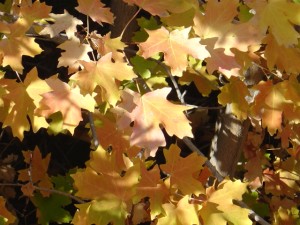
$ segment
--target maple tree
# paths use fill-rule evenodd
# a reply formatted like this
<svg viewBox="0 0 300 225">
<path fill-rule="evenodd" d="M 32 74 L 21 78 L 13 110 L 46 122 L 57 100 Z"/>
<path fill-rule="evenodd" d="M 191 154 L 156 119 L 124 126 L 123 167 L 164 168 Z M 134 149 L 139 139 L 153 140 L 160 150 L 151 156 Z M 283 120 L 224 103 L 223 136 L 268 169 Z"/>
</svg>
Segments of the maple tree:
<svg viewBox="0 0 300 225">
<path fill-rule="evenodd" d="M 27 216 L 39 224 L 66 223 L 85 225 L 157 224 L 161 225 L 190 224 L 246 224 L 300 224 L 300 86 L 299 82 L 300 66 L 300 2 L 296 0 L 210 0 L 206 1 L 188 0 L 117 0 L 136 12 L 128 18 L 121 14 L 113 14 L 107 0 L 73 0 L 58 9 L 55 3 L 45 0 L 7 0 L 0 4 L 0 122 L 1 126 L 0 145 L 0 224 L 27 224 Z M 116 38 L 114 30 L 120 18 L 127 21 Z M 35 210 L 24 217 L 28 205 Z M 124 38 L 124 32 L 133 34 L 129 40 Z M 129 30 L 130 23 L 136 23 L 136 30 Z M 69 153 L 68 144 L 73 148 L 78 152 Z M 20 207 L 19 199 L 26 199 Z"/>
</svg>

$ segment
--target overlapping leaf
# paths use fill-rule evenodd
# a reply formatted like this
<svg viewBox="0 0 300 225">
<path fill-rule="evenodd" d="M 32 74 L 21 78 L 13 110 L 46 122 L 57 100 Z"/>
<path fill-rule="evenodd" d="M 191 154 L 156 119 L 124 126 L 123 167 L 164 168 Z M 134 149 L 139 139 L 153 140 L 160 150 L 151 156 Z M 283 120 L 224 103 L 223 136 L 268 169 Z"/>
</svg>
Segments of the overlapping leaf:
<svg viewBox="0 0 300 225">
<path fill-rule="evenodd" d="M 166 98 L 170 91 L 170 88 L 163 88 L 147 93 L 142 96 L 140 96 L 136 93 L 128 91 L 122 104 L 118 106 L 121 117 L 119 122 L 119 126 L 124 127 L 129 126 L 131 122 L 134 122 L 133 129 L 130 141 L 131 145 L 135 145 L 146 148 L 147 154 L 154 156 L 159 146 L 165 146 L 165 138 L 160 126 L 164 127 L 169 135 L 175 135 L 180 138 L 186 137 L 192 137 L 191 127 L 188 120 L 184 114 L 184 111 L 190 109 L 191 107 L 180 105 L 176 105 L 168 101 Z"/>
<path fill-rule="evenodd" d="M 171 145 L 169 150 L 164 149 L 164 155 L 166 159 L 166 163 L 160 166 L 163 172 L 167 174 L 170 180 L 170 188 L 178 189 L 184 194 L 199 194 L 204 192 L 204 188 L 200 181 L 196 179 L 206 159 L 205 157 L 199 156 L 195 153 L 190 155 L 185 158 L 180 157 L 180 151 L 179 147 L 175 145 Z"/>
<path fill-rule="evenodd" d="M 92 94 L 96 87 L 96 86 L 100 86 L 101 90 L 101 96 L 103 100 L 109 103 L 114 106 L 120 98 L 120 94 L 117 82 L 116 80 L 122 81 L 125 80 L 130 80 L 137 77 L 130 66 L 123 62 L 112 62 L 112 53 L 109 53 L 104 56 L 97 62 L 93 62 L 79 61 L 80 64 L 83 65 L 84 69 L 71 76 L 71 79 L 74 79 L 81 89 L 82 94 Z"/>
<path fill-rule="evenodd" d="M 36 112 L 37 114 L 47 118 L 51 115 L 57 112 L 61 112 L 63 117 L 63 128 L 68 130 L 73 133 L 76 126 L 78 126 L 79 122 L 82 121 L 81 109 L 85 109 L 91 112 L 94 112 L 95 101 L 91 95 L 84 96 L 80 94 L 80 91 L 78 87 L 72 89 L 69 85 L 61 81 L 56 77 L 52 77 L 46 80 L 47 84 L 51 87 L 53 91 L 41 94 L 43 98 L 40 102 L 40 105 Z"/>
<path fill-rule="evenodd" d="M 187 28 L 182 30 L 174 30 L 170 32 L 164 27 L 159 28 L 161 29 L 152 30 L 148 30 L 149 38 L 144 42 L 139 44 L 140 49 L 142 57 L 148 58 L 160 52 L 164 52 L 164 60 L 167 65 L 170 66 L 172 74 L 178 76 L 182 76 L 182 72 L 187 69 L 188 61 L 187 56 L 190 55 L 198 59 L 202 60 L 210 56 L 204 45 L 200 44 L 200 38 L 190 38 L 189 40 L 189 35 L 191 28 Z"/>
</svg>

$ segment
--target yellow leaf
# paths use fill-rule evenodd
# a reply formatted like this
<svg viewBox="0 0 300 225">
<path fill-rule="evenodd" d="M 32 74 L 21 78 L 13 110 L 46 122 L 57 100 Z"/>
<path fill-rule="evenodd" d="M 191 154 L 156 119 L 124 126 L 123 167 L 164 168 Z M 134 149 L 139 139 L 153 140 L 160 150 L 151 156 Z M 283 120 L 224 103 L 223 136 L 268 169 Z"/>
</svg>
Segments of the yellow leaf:
<svg viewBox="0 0 300 225">
<path fill-rule="evenodd" d="M 96 86 L 100 86 L 102 92 L 101 95 L 103 100 L 114 106 L 120 98 L 119 87 L 116 82 L 116 80 L 122 81 L 125 80 L 130 80 L 137 77 L 130 66 L 123 62 L 118 61 L 114 63 L 111 61 L 112 57 L 112 53 L 108 53 L 95 63 L 96 62 L 91 62 L 79 61 L 84 67 L 84 69 L 71 76 L 71 79 L 75 80 L 81 89 L 82 94 L 92 94 L 96 87 Z"/>
<path fill-rule="evenodd" d="M 294 25 L 300 25 L 300 4 L 294 3 L 284 0 L 270 0 L 268 1 L 257 1 L 252 4 L 248 4 L 253 8 L 254 8 L 259 19 L 260 28 L 265 33 L 269 26 L 271 34 L 273 34 L 278 44 L 281 45 L 289 46 L 294 44 L 298 44 L 298 38 L 300 37 L 299 33 L 295 30 Z"/>
<path fill-rule="evenodd" d="M 103 3 L 97 0 L 78 0 L 78 5 L 76 8 L 78 11 L 90 17 L 91 17 L 92 20 L 100 24 L 103 22 L 111 24 L 113 23 L 113 15 L 110 11 L 109 8 L 105 8 Z"/>
<path fill-rule="evenodd" d="M 207 159 L 194 153 L 184 158 L 180 157 L 180 148 L 176 145 L 171 145 L 170 150 L 164 149 L 164 155 L 167 163 L 160 166 L 163 172 L 167 174 L 170 180 L 171 188 L 179 189 L 183 194 L 199 194 L 204 192 L 204 188 L 201 182 L 196 179 L 201 170 L 203 165 Z"/>
<path fill-rule="evenodd" d="M 158 217 L 158 220 L 157 225 L 185 225 L 190 224 L 195 225 L 199 225 L 200 223 L 197 213 L 197 209 L 194 205 L 189 203 L 189 197 L 190 196 L 186 195 L 178 202 L 176 206 L 170 203 L 162 204 L 163 208 L 166 213 L 167 214 L 163 217 Z"/>
<path fill-rule="evenodd" d="M 144 42 L 139 45 L 141 54 L 144 58 L 148 58 L 160 52 L 164 52 L 164 59 L 167 65 L 171 67 L 172 74 L 178 76 L 182 76 L 182 72 L 185 70 L 188 65 L 188 54 L 198 59 L 202 60 L 210 56 L 209 52 L 206 50 L 205 46 L 200 44 L 200 38 L 193 38 L 189 39 L 189 33 L 192 28 L 188 28 L 181 30 L 176 30 L 169 32 L 164 26 L 159 29 L 155 30 L 148 30 L 149 38 Z"/>
<path fill-rule="evenodd" d="M 18 137 L 21 141 L 24 136 L 24 131 L 30 131 L 30 125 L 27 116 L 29 116 L 32 127 L 34 132 L 36 132 L 42 127 L 48 127 L 48 124 L 44 118 L 33 115 L 41 99 L 40 95 L 46 92 L 51 90 L 48 86 L 45 81 L 40 79 L 37 74 L 37 69 L 33 68 L 26 76 L 24 83 L 18 83 L 16 82 L 12 85 L 10 82 L 6 88 L 10 92 L 2 97 L 10 101 L 11 107 L 7 116 L 3 122 L 3 126 L 11 126 L 14 135 Z"/>
<path fill-rule="evenodd" d="M 242 184 L 240 180 L 233 182 L 229 180 L 224 180 L 220 185 L 219 183 L 218 189 L 214 190 L 212 187 L 207 189 L 208 197 L 207 202 L 203 203 L 199 214 L 204 223 L 205 224 L 209 224 L 226 225 L 229 223 L 235 225 L 252 225 L 252 221 L 248 218 L 249 211 L 248 209 L 242 208 L 232 203 L 233 200 L 241 200 L 243 195 L 247 190 L 246 188 L 247 184 L 243 183 Z"/>
<path fill-rule="evenodd" d="M 221 105 L 226 106 L 226 104 L 231 104 L 231 108 L 233 113 L 239 120 L 243 120 L 247 119 L 249 106 L 248 103 L 245 98 L 249 93 L 247 86 L 237 77 L 232 76 L 229 83 L 224 85 L 221 89 L 221 93 L 218 96 L 218 100 Z"/>
<path fill-rule="evenodd" d="M 273 70 L 275 66 L 282 71 L 286 71 L 287 73 L 298 74 L 300 73 L 300 52 L 299 48 L 291 47 L 286 47 L 282 45 L 279 45 L 279 44 L 276 40 L 273 35 L 269 34 L 268 34 L 266 38 L 264 39 L 264 43 L 267 44 L 264 55 L 267 60 L 268 69 Z"/>
<path fill-rule="evenodd" d="M 204 70 L 207 68 L 203 67 L 201 69 L 197 71 L 187 70 L 187 71 L 183 73 L 183 76 L 179 78 L 179 83 L 182 84 L 187 82 L 189 83 L 193 81 L 196 87 L 201 94 L 205 97 L 206 97 L 210 94 L 212 90 L 214 90 L 218 89 L 218 84 L 217 77 L 213 75 L 209 74 Z"/>
<path fill-rule="evenodd" d="M 123 1 L 129 4 L 135 4 L 140 7 L 147 11 L 153 15 L 158 15 L 163 17 L 169 15 L 169 12 L 176 13 L 181 13 L 186 11 L 191 8 L 195 7 L 195 9 L 198 5 L 198 2 L 194 0 L 161 0 L 157 1 L 147 0 L 125 0 Z"/>
</svg>

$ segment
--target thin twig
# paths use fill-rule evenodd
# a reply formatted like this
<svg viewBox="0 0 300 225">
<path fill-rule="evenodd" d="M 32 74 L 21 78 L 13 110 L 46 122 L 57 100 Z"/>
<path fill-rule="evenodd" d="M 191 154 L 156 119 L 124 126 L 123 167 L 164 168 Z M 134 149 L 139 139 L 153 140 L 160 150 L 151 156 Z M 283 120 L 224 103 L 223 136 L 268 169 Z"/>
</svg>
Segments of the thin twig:
<svg viewBox="0 0 300 225">
<path fill-rule="evenodd" d="M 186 105 L 186 103 L 184 101 L 183 95 L 182 95 L 178 85 L 174 77 L 171 73 L 167 66 L 160 61 L 152 58 L 149 58 L 150 61 L 153 61 L 160 65 L 165 71 L 168 75 L 171 80 L 172 83 L 174 87 L 178 98 L 182 104 Z"/>
<path fill-rule="evenodd" d="M 203 165 L 205 165 L 209 168 L 213 175 L 218 181 L 219 182 L 221 182 L 224 178 L 216 169 L 209 160 L 206 160 L 205 164 Z M 197 154 L 202 156 L 205 157 L 203 153 L 200 151 L 198 147 L 193 144 L 190 138 L 186 137 L 185 138 L 184 136 L 183 141 L 189 148 L 190 149 L 194 152 L 198 153 Z"/>
<path fill-rule="evenodd" d="M 178 85 L 174 77 L 171 73 L 169 69 L 164 64 L 159 61 L 154 59 L 149 59 L 159 64 L 163 68 L 170 78 L 173 85 L 176 91 L 177 95 L 178 98 L 183 105 L 186 105 Z M 198 147 L 193 144 L 190 138 L 186 137 L 184 137 L 183 140 L 186 145 L 194 152 L 195 152 L 203 157 L 205 157 L 203 153 L 200 151 Z M 216 169 L 211 163 L 208 159 L 205 163 L 205 165 L 209 168 L 213 175 L 214 176 L 216 177 L 219 182 L 221 182 L 224 178 Z"/>
<path fill-rule="evenodd" d="M 245 208 L 249 210 L 250 211 L 249 213 L 249 217 L 253 220 L 262 225 L 272 225 L 269 223 L 260 216 L 247 206 L 247 204 L 241 201 L 235 200 L 233 200 L 233 203 L 243 208 Z"/>
<path fill-rule="evenodd" d="M 141 10 L 141 9 L 140 7 L 137 11 L 127 23 L 121 33 L 120 35 L 121 39 L 122 37 L 124 34 L 124 33 L 129 25 L 138 14 Z"/>
<path fill-rule="evenodd" d="M 66 192 L 60 191 L 60 190 L 44 188 L 43 187 L 39 187 L 35 185 L 33 185 L 33 188 L 36 190 L 48 192 L 53 193 L 64 196 L 68 197 L 79 203 L 83 204 L 86 203 L 86 202 L 78 197 L 75 196 Z M 22 187 L 23 185 L 24 184 L 14 183 L 0 183 L 0 186 L 9 186 Z"/>
</svg>

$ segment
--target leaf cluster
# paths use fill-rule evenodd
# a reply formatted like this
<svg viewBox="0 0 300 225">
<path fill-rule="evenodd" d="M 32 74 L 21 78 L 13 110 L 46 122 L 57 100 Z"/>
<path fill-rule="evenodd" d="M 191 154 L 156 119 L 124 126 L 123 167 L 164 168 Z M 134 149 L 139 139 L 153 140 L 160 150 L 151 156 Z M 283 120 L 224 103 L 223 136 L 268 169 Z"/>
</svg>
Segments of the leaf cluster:
<svg viewBox="0 0 300 225">
<path fill-rule="evenodd" d="M 0 4 L 0 119 L 2 134 L 9 132 L 12 138 L 26 144 L 28 136 L 44 132 L 55 137 L 62 133 L 78 140 L 78 129 L 84 127 L 87 131 L 84 139 L 88 141 L 90 157 L 82 168 L 78 166 L 58 176 L 49 169 L 54 160 L 52 153 L 46 155 L 40 145 L 29 148 L 24 147 L 18 154 L 22 159 L 22 168 L 13 168 L 14 156 L 5 153 L 5 147 L 0 151 L 0 186 L 20 188 L 21 195 L 36 209 L 35 216 L 39 224 L 60 223 L 107 225 L 136 224 L 144 223 L 161 225 L 190 224 L 243 224 L 248 225 L 257 223 L 288 224 L 299 224 L 300 184 L 300 141 L 300 86 L 299 82 L 300 64 L 300 51 L 299 46 L 300 6 L 299 1 L 278 0 L 223 0 L 219 1 L 173 0 L 122 0 L 128 5 L 138 7 L 137 12 L 132 19 L 137 20 L 138 30 L 134 33 L 130 43 L 121 39 L 127 25 L 119 37 L 113 37 L 110 31 L 104 34 L 90 28 L 90 23 L 96 24 L 98 31 L 105 26 L 113 27 L 115 17 L 123 17 L 112 13 L 110 7 L 98 0 L 77 0 L 77 6 L 72 10 L 83 15 L 86 21 L 75 17 L 66 10 L 59 14 L 43 1 L 7 0 Z M 219 176 L 209 165 L 209 160 L 199 151 L 203 146 L 195 146 L 203 140 L 210 143 L 211 135 L 203 128 L 211 124 L 213 111 L 226 106 L 231 108 L 235 117 L 242 121 L 249 120 L 251 125 L 236 176 L 232 180 L 226 177 L 220 182 L 214 178 Z M 5 192 L 3 187 L 0 191 L 0 224 L 17 224 L 19 211 L 10 208 L 8 203 L 17 193 Z M 50 76 L 44 74 L 37 62 L 47 51 L 60 52 L 55 67 Z M 185 146 L 181 140 L 189 140 L 193 147 Z M 202 128 L 202 136 L 198 138 L 196 130 Z M 34 66 L 28 67 L 29 58 L 34 60 Z M 217 105 L 208 104 L 216 96 Z M 44 42 L 54 43 L 46 48 Z M 188 148 L 194 152 L 186 153 Z M 4 141 L 1 134 L 0 142 Z"/>
</svg>

